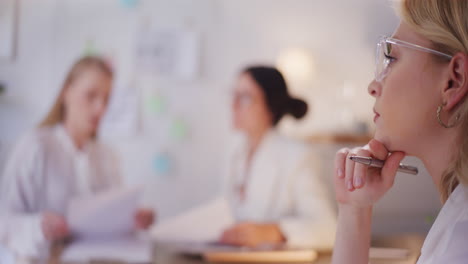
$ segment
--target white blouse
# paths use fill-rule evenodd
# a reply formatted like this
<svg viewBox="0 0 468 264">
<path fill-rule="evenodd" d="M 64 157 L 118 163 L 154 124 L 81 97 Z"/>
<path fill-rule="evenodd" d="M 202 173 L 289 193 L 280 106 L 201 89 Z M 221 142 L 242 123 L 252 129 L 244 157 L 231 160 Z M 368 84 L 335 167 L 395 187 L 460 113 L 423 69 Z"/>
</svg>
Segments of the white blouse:
<svg viewBox="0 0 468 264">
<path fill-rule="evenodd" d="M 447 264 L 464 264 L 468 263 L 468 187 L 460 184 L 451 194 L 441 210 L 427 237 L 422 248 L 421 255 L 417 263 L 420 264 L 438 264 L 442 263 Z"/>
<path fill-rule="evenodd" d="M 320 165 L 316 155 L 307 145 L 286 138 L 271 130 L 263 139 L 251 161 L 250 168 L 247 170 L 247 152 L 245 147 L 234 153 L 230 162 L 226 191 L 236 217 L 240 221 L 271 222 L 278 223 L 283 234 L 286 238 L 289 246 L 296 247 L 310 247 L 320 249 L 331 249 L 334 243 L 336 228 L 336 217 L 331 200 L 320 174 Z M 247 182 L 243 191 L 239 188 L 246 178 Z"/>
<path fill-rule="evenodd" d="M 89 143 L 81 150 L 77 149 L 62 125 L 50 127 L 44 127 L 36 129 L 22 138 L 10 156 L 6 164 L 2 180 L 0 196 L 0 245 L 5 247 L 14 252 L 15 255 L 30 257 L 44 257 L 48 252 L 48 244 L 43 235 L 41 228 L 41 213 L 47 211 L 65 215 L 68 203 L 72 197 L 90 194 L 119 185 L 121 181 L 115 154 L 107 147 L 95 141 Z"/>
</svg>

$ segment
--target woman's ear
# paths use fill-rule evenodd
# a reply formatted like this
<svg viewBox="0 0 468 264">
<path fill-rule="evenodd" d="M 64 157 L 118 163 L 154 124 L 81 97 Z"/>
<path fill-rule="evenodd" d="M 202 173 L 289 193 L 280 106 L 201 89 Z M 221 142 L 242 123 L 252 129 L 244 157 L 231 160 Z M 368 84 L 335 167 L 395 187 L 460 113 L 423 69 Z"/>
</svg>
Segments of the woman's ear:
<svg viewBox="0 0 468 264">
<path fill-rule="evenodd" d="M 464 98 L 468 91 L 468 55 L 467 55 L 460 52 L 454 55 L 449 65 L 449 79 L 443 91 L 442 96 L 443 101 L 445 104 L 444 110 L 448 111 L 453 110 L 456 105 Z"/>
</svg>

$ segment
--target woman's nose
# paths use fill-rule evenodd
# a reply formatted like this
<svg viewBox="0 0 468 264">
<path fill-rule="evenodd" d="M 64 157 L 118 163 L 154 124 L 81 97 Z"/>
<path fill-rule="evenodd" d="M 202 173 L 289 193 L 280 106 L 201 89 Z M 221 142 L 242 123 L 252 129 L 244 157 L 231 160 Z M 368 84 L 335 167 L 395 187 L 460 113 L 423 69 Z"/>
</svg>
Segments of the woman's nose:
<svg viewBox="0 0 468 264">
<path fill-rule="evenodd" d="M 368 86 L 368 92 L 371 96 L 375 97 L 380 96 L 381 90 L 381 83 L 378 82 L 374 79 Z"/>
</svg>

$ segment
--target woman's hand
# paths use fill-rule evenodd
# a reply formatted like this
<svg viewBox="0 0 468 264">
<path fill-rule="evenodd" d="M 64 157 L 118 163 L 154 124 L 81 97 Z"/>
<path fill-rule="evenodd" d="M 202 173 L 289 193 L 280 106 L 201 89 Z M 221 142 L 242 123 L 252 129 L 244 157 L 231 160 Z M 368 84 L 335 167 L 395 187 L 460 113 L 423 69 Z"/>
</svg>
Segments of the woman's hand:
<svg viewBox="0 0 468 264">
<path fill-rule="evenodd" d="M 336 199 L 340 205 L 349 205 L 355 208 L 368 208 L 373 206 L 393 185 L 396 173 L 400 162 L 406 155 L 402 152 L 394 152 L 390 153 L 382 143 L 373 138 L 366 146 L 353 149 L 342 149 L 337 152 L 335 162 L 335 181 Z M 350 156 L 358 156 L 371 157 L 385 161 L 384 168 L 375 168 L 354 162 L 349 159 Z"/>
<path fill-rule="evenodd" d="M 224 231 L 219 242 L 231 245 L 240 246 L 244 246 L 254 248 L 259 246 L 263 244 L 273 245 L 277 245 L 286 241 L 280 229 L 277 224 L 266 224 L 247 222 L 244 222 L 237 224 L 228 229 Z"/>
<path fill-rule="evenodd" d="M 400 162 L 406 155 L 402 152 L 394 152 L 390 153 L 382 143 L 374 139 L 365 146 L 353 149 L 342 149 L 337 152 L 335 162 L 335 175 L 334 179 L 336 198 L 339 204 L 338 224 L 336 240 L 333 252 L 332 263 L 336 264 L 347 263 L 368 263 L 369 256 L 372 210 L 373 206 L 393 185 L 396 173 Z M 383 168 L 376 168 L 357 163 L 349 159 L 350 156 L 360 156 L 376 158 L 385 161 Z"/>
<path fill-rule="evenodd" d="M 46 239 L 53 242 L 54 241 L 62 240 L 70 235 L 68 224 L 63 216 L 55 213 L 50 212 L 46 212 L 42 214 L 41 225 L 42 231 Z"/>
<path fill-rule="evenodd" d="M 154 221 L 154 214 L 153 210 L 149 209 L 138 209 L 136 212 L 134 217 L 135 221 L 135 225 L 137 229 L 144 230 L 148 229 L 153 223 Z"/>
</svg>

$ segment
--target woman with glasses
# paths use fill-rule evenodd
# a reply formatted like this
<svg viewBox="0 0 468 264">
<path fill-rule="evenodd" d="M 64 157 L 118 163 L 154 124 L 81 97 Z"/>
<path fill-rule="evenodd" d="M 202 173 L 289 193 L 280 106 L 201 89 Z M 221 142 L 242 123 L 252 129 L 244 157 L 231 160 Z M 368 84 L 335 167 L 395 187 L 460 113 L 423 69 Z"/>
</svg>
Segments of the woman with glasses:
<svg viewBox="0 0 468 264">
<path fill-rule="evenodd" d="M 227 183 L 227 194 L 233 208 L 238 223 L 225 231 L 221 238 L 221 242 L 234 245 L 251 247 L 266 246 L 274 246 L 285 244 L 292 246 L 330 249 L 333 245 L 336 223 L 336 218 L 324 185 L 320 180 L 318 160 L 307 146 L 281 136 L 276 129 L 277 124 L 287 113 L 299 119 L 306 114 L 307 104 L 301 100 L 293 98 L 288 93 L 286 83 L 281 73 L 276 68 L 260 66 L 247 68 L 240 74 L 234 91 L 233 110 L 233 126 L 245 135 L 245 143 L 232 155 Z"/>
<path fill-rule="evenodd" d="M 468 240 L 468 104 L 467 98 L 468 87 L 468 0 L 404 0 L 400 2 L 401 22 L 392 37 L 382 38 L 377 45 L 377 62 L 375 80 L 370 83 L 368 91 L 375 99 L 374 107 L 376 130 L 374 138 L 364 147 L 353 149 L 342 149 L 336 154 L 335 187 L 339 210 L 337 235 L 333 258 L 334 264 L 351 263 L 368 263 L 372 209 L 374 204 L 392 187 L 400 161 L 407 155 L 415 156 L 421 159 L 439 190 L 441 199 L 444 204 L 424 243 L 418 264 L 444 263 L 459 264 L 468 263 L 468 251 L 466 247 Z M 382 169 L 372 168 L 351 161 L 348 157 L 357 155 L 386 161 Z"/>
</svg>

